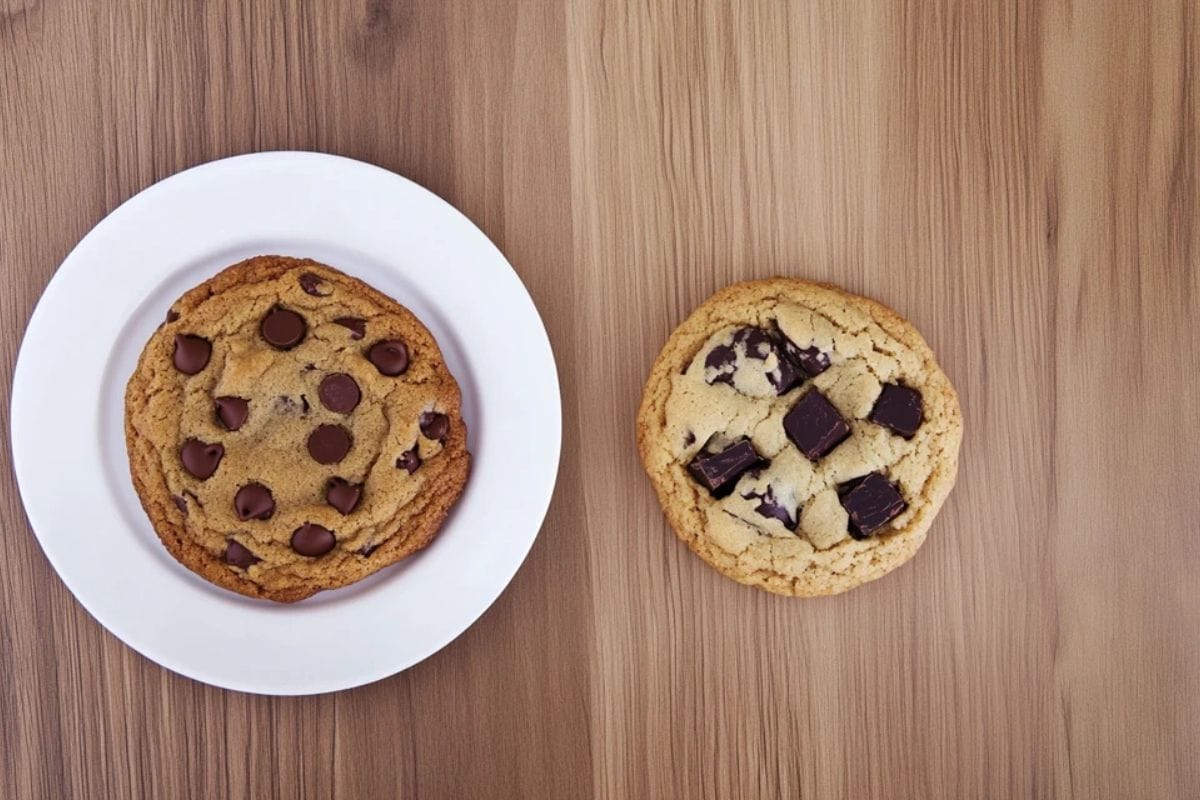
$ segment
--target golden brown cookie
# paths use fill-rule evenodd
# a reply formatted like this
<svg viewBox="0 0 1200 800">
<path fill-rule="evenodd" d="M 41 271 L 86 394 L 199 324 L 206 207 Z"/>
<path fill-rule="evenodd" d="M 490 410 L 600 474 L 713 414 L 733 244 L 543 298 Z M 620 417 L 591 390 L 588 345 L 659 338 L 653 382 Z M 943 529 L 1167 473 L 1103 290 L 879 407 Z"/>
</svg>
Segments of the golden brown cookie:
<svg viewBox="0 0 1200 800">
<path fill-rule="evenodd" d="M 639 451 L 668 519 L 678 536 L 711 565 L 733 579 L 784 595 L 813 596 L 839 593 L 886 574 L 914 555 L 955 481 L 963 425 L 957 395 L 921 335 L 892 309 L 829 285 L 782 278 L 734 284 L 712 296 L 673 332 L 654 364 L 645 388 L 637 425 Z"/>
<path fill-rule="evenodd" d="M 432 540 L 464 486 L 470 462 L 458 388 L 432 335 L 408 309 L 362 282 L 315 261 L 263 255 L 234 265 L 180 297 L 149 341 L 127 386 L 125 429 L 133 483 L 158 536 L 176 559 L 209 581 L 245 595 L 287 602 L 354 582 L 421 549 Z"/>
</svg>

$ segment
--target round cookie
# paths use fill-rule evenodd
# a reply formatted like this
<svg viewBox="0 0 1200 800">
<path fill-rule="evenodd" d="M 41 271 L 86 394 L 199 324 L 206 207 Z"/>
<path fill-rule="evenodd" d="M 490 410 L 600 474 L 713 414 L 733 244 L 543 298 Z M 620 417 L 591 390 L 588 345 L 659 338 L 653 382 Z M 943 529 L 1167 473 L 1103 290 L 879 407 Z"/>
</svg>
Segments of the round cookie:
<svg viewBox="0 0 1200 800">
<path fill-rule="evenodd" d="M 262 255 L 234 265 L 180 297 L 146 345 L 125 392 L 125 430 L 133 484 L 159 538 L 177 560 L 211 582 L 248 596 L 290 602 L 362 579 L 426 546 L 434 537 L 466 482 L 470 463 L 459 390 L 432 335 L 408 309 L 360 281 L 315 261 Z"/>
<path fill-rule="evenodd" d="M 651 369 L 638 415 L 637 432 L 640 455 L 674 532 L 708 563 L 734 580 L 784 595 L 817 596 L 842 592 L 882 576 L 911 558 L 954 484 L 963 423 L 956 393 L 923 338 L 905 319 L 881 304 L 828 285 L 780 278 L 735 284 L 713 295 L 673 332 Z"/>
</svg>

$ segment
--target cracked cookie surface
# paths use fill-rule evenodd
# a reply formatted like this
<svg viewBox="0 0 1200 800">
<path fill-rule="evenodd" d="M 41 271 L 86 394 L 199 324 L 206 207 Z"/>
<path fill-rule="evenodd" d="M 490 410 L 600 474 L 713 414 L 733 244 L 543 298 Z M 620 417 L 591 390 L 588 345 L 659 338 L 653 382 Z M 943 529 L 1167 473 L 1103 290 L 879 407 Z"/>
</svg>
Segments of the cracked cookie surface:
<svg viewBox="0 0 1200 800">
<path fill-rule="evenodd" d="M 159 538 L 176 559 L 209 581 L 245 595 L 286 602 L 357 581 L 429 544 L 467 481 L 470 462 L 458 388 L 431 333 L 405 307 L 360 281 L 314 261 L 262 255 L 234 265 L 180 297 L 146 345 L 126 389 L 125 431 L 133 483 Z"/>
<path fill-rule="evenodd" d="M 825 285 L 783 278 L 735 284 L 711 297 L 673 332 L 653 366 L 644 393 L 637 424 L 639 452 L 668 519 L 678 536 L 708 563 L 738 581 L 784 595 L 813 596 L 839 593 L 881 576 L 908 560 L 916 551 L 955 481 L 963 424 L 956 393 L 920 334 L 898 314 L 877 302 Z"/>
</svg>

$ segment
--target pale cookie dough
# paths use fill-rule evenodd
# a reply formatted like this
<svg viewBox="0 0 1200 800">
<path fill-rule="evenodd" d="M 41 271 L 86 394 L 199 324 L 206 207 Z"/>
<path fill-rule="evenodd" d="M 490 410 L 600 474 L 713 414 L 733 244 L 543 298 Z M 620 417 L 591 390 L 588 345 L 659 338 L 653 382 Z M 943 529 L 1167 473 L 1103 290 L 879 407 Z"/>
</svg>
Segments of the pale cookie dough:
<svg viewBox="0 0 1200 800">
<path fill-rule="evenodd" d="M 963 423 L 956 393 L 920 334 L 890 308 L 831 286 L 782 278 L 736 284 L 712 296 L 673 332 L 653 366 L 645 388 L 637 425 L 639 451 L 668 519 L 678 536 L 708 563 L 735 580 L 784 595 L 813 596 L 839 593 L 886 574 L 913 556 L 954 483 Z"/>
<path fill-rule="evenodd" d="M 417 551 L 432 540 L 464 486 L 470 462 L 458 388 L 431 333 L 403 306 L 358 280 L 314 261 L 264 255 L 236 264 L 180 297 L 147 343 L 127 387 L 125 429 L 133 484 L 158 536 L 174 558 L 209 581 L 248 596 L 288 602 L 359 580 Z"/>
</svg>

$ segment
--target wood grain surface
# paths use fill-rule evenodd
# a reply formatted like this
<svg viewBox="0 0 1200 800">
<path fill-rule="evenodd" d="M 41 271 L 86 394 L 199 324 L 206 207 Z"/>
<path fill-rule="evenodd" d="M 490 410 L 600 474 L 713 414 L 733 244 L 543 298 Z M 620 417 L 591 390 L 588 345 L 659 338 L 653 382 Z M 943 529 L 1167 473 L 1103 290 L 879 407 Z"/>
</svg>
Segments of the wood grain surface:
<svg viewBox="0 0 1200 800">
<path fill-rule="evenodd" d="M 22 332 L 41 290 L 77 239 L 121 201 L 171 172 L 229 154 L 285 148 L 324 150 L 374 162 L 426 185 L 466 212 L 507 254 L 541 308 L 557 355 L 564 393 L 564 451 L 556 498 L 531 557 L 494 607 L 451 646 L 401 675 L 338 695 L 273 699 L 220 691 L 171 674 L 127 649 L 88 616 L 58 581 L 27 526 L 4 447 L 0 507 L 0 797 L 507 798 L 1184 798 L 1200 796 L 1200 336 L 1200 151 L 1200 7 L 1194 2 L 868 2 L 864 0 L 400 3 L 387 0 L 0 0 L 0 376 L 6 397 Z M 633 419 L 647 367 L 672 327 L 708 294 L 734 280 L 778 274 L 834 281 L 893 305 L 924 331 L 960 391 L 967 425 L 959 485 L 913 563 L 842 597 L 805 601 L 770 596 L 720 578 L 671 536 L 635 457 Z"/>
</svg>

